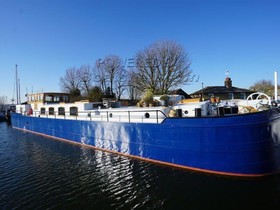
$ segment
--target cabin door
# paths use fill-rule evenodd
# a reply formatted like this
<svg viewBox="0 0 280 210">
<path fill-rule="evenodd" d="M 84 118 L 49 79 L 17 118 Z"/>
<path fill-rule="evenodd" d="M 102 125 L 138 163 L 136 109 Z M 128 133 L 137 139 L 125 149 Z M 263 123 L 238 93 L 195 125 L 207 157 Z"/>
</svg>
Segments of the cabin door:
<svg viewBox="0 0 280 210">
<path fill-rule="evenodd" d="M 34 110 L 38 110 L 38 103 L 34 103 Z"/>
</svg>

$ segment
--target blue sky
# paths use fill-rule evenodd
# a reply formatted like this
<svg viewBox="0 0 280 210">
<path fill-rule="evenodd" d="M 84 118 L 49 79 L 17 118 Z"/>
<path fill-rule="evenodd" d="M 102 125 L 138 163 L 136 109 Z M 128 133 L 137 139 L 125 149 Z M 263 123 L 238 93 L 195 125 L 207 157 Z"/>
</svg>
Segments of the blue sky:
<svg viewBox="0 0 280 210">
<path fill-rule="evenodd" d="M 182 87 L 188 94 L 201 89 L 202 81 L 204 86 L 223 85 L 226 70 L 229 70 L 234 86 L 242 88 L 248 88 L 257 81 L 264 79 L 273 81 L 273 72 L 280 69 L 280 1 L 276 0 L 166 0 L 121 0 L 115 1 L 101 0 L 0 0 L 0 96 L 15 97 L 14 85 L 15 65 L 18 64 L 22 102 L 25 92 L 60 91 L 59 78 L 63 77 L 67 68 L 85 65 L 93 65 L 97 59 L 114 54 L 125 60 L 133 57 L 139 51 L 158 40 L 171 40 L 183 45 L 192 63 L 191 65 L 192 75 L 196 75 L 196 80 Z"/>
</svg>

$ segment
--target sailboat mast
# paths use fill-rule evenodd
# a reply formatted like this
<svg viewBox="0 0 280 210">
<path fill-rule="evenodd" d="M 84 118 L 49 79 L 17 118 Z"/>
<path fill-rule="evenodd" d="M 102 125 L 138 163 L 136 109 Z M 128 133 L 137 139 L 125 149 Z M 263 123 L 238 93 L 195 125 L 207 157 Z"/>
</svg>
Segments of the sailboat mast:
<svg viewBox="0 0 280 210">
<path fill-rule="evenodd" d="M 278 73 L 276 70 L 274 73 L 274 82 L 275 84 L 274 97 L 276 101 L 278 98 Z"/>
<path fill-rule="evenodd" d="M 21 103 L 21 99 L 20 94 L 21 96 L 20 89 L 20 79 L 18 79 L 18 89 L 19 87 L 18 91 L 19 95 L 18 93 L 19 103 L 20 105 Z"/>
<path fill-rule="evenodd" d="M 18 82 L 18 76 L 17 63 L 16 65 L 16 76 L 15 81 L 16 79 L 15 83 L 16 81 L 16 104 L 19 104 L 19 96 L 18 89 L 19 91 Z"/>
</svg>

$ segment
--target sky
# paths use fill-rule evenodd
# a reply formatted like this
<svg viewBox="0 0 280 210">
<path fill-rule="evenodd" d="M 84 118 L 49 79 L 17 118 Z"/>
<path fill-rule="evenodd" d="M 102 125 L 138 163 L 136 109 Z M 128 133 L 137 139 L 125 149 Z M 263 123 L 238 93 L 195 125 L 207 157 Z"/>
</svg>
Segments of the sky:
<svg viewBox="0 0 280 210">
<path fill-rule="evenodd" d="M 25 0 L 0 0 L 0 96 L 7 96 L 8 100 L 15 98 L 15 70 L 17 66 L 20 83 L 21 101 L 25 101 L 25 94 L 33 92 L 60 92 L 59 79 L 64 76 L 67 69 L 74 67 L 78 68 L 84 65 L 94 65 L 97 60 L 108 55 L 119 55 L 124 61 L 134 57 L 137 52 L 146 48 L 151 44 L 157 41 L 174 41 L 183 46 L 190 60 L 193 80 L 181 87 L 186 92 L 190 94 L 206 86 L 218 86 L 223 85 L 227 70 L 235 87 L 246 88 L 263 79 L 274 81 L 274 71 L 280 71 L 280 0 L 274 0 L 117 0 Z"/>
</svg>

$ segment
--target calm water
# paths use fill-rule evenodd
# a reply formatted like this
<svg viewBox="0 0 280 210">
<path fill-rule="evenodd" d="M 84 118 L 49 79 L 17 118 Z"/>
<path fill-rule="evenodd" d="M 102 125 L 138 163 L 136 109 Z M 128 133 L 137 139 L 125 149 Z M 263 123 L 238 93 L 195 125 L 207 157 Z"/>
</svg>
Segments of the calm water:
<svg viewBox="0 0 280 210">
<path fill-rule="evenodd" d="M 265 178 L 251 179 L 239 179 L 209 175 L 174 169 L 120 156 L 62 142 L 13 129 L 5 123 L 0 123 L 0 209 L 6 210 L 15 209 L 122 209 L 231 209 L 280 209 L 280 175 Z"/>
</svg>

